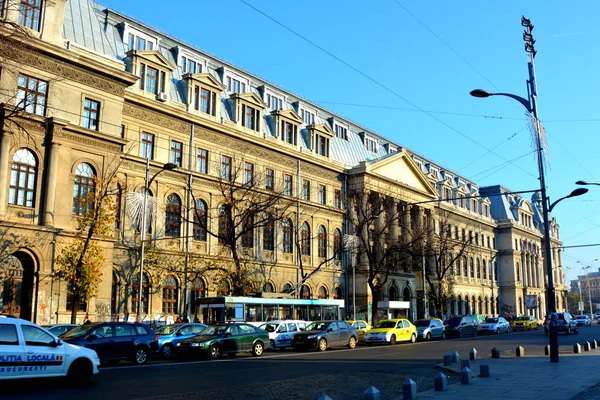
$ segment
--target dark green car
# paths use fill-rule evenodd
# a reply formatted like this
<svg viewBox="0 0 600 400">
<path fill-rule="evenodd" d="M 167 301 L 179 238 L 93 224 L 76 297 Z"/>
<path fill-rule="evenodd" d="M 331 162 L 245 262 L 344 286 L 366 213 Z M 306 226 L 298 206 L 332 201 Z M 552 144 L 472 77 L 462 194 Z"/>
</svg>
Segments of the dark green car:
<svg viewBox="0 0 600 400">
<path fill-rule="evenodd" d="M 261 356 L 265 348 L 265 342 L 269 347 L 269 334 L 265 331 L 248 324 L 238 323 L 210 325 L 193 337 L 183 340 L 176 345 L 176 349 L 177 353 L 180 358 L 201 357 L 206 357 L 210 359 L 218 359 L 224 354 L 234 355 L 237 353 L 250 353 L 254 356 Z"/>
</svg>

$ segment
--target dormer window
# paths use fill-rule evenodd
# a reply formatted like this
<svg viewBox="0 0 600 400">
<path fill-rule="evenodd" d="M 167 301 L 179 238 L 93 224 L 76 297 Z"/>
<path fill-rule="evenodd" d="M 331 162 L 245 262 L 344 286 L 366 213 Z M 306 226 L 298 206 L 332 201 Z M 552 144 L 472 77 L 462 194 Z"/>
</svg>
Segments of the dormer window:
<svg viewBox="0 0 600 400">
<path fill-rule="evenodd" d="M 367 137 L 365 137 L 365 145 L 368 151 L 373 152 L 377 152 L 378 147 L 377 145 L 377 141 L 374 139 Z"/>
<path fill-rule="evenodd" d="M 341 139 L 348 140 L 347 128 L 343 126 L 338 124 L 334 124 L 334 129 L 336 137 L 340 138 Z"/>
<path fill-rule="evenodd" d="M 266 101 L 268 108 L 272 109 L 273 110 L 281 110 L 283 107 L 283 102 L 281 98 L 274 95 L 268 94 L 266 96 Z"/>
<path fill-rule="evenodd" d="M 228 92 L 235 93 L 245 93 L 246 91 L 246 84 L 240 80 L 236 78 L 227 75 L 226 80 L 226 84 Z"/>
<path fill-rule="evenodd" d="M 314 143 L 313 148 L 316 154 L 325 157 L 329 157 L 330 149 L 330 141 L 334 134 L 334 133 L 327 124 L 323 124 L 319 125 L 309 125 L 308 130 L 311 143 Z"/>
<path fill-rule="evenodd" d="M 185 56 L 181 56 L 180 66 L 182 69 L 183 74 L 187 73 L 202 73 L 202 63 L 191 58 Z"/>
<path fill-rule="evenodd" d="M 278 135 L 282 141 L 291 145 L 297 146 L 298 142 L 298 133 L 300 124 L 303 122 L 300 116 L 292 109 L 285 110 L 276 110 L 271 112 L 271 115 L 274 116 L 278 129 Z"/>
<path fill-rule="evenodd" d="M 301 112 L 301 116 L 303 120 L 306 125 L 313 125 L 314 123 L 315 117 L 315 113 L 309 111 L 304 109 L 302 109 Z"/>
<path fill-rule="evenodd" d="M 171 74 L 175 67 L 170 63 L 166 57 L 156 50 L 131 50 L 126 53 L 127 58 L 126 63 L 128 72 L 131 72 L 139 76 L 139 87 L 142 91 L 156 96 L 156 100 L 163 102 L 168 100 L 167 92 L 169 91 L 169 83 L 171 79 Z"/>
<path fill-rule="evenodd" d="M 210 91 L 197 85 L 194 88 L 194 108 L 197 110 L 210 115 L 216 116 L 216 93 Z"/>
<path fill-rule="evenodd" d="M 259 124 L 258 120 L 260 115 L 259 110 L 252 107 L 244 104 L 242 107 L 242 126 L 249 128 L 253 130 L 259 131 Z"/>
<path fill-rule="evenodd" d="M 145 91 L 153 94 L 164 93 L 165 91 L 165 87 L 166 75 L 164 71 L 160 71 L 157 69 L 143 63 L 140 63 L 140 88 Z"/>
<path fill-rule="evenodd" d="M 183 78 L 187 85 L 187 101 L 190 109 L 215 117 L 219 112 L 218 108 L 220 103 L 218 100 L 219 93 L 226 88 L 218 80 L 208 73 L 196 74 L 188 73 L 183 76 Z"/>
<path fill-rule="evenodd" d="M 42 0 L 21 0 L 19 11 L 18 24 L 26 28 L 39 32 L 40 30 L 42 14 Z M 0 3 L 1 11 L 3 11 L 5 6 L 5 1 L 1 0 Z"/>
<path fill-rule="evenodd" d="M 142 51 L 151 50 L 158 50 L 158 42 L 157 38 L 153 37 L 130 26 L 126 25 L 124 35 L 123 41 L 128 45 L 128 50 L 138 50 Z"/>
<path fill-rule="evenodd" d="M 230 97 L 234 100 L 236 113 L 236 119 L 238 123 L 242 127 L 255 132 L 260 132 L 260 121 L 262 117 L 262 113 L 266 105 L 256 93 L 245 93 L 243 94 L 234 94 Z"/>
<path fill-rule="evenodd" d="M 285 121 L 281 121 L 282 140 L 290 144 L 297 145 L 297 126 L 289 122 Z"/>
</svg>

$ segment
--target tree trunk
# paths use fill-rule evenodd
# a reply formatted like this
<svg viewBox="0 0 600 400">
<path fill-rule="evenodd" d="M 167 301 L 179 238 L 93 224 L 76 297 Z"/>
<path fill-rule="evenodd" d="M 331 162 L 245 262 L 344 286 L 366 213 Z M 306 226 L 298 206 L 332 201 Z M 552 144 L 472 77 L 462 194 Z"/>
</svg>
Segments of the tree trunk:
<svg viewBox="0 0 600 400">
<path fill-rule="evenodd" d="M 381 293 L 382 295 L 381 289 L 377 286 L 376 286 L 371 282 L 369 282 L 369 286 L 371 290 L 372 296 L 371 319 L 371 323 L 373 326 L 378 322 L 377 305 L 378 303 L 381 299 Z"/>
</svg>

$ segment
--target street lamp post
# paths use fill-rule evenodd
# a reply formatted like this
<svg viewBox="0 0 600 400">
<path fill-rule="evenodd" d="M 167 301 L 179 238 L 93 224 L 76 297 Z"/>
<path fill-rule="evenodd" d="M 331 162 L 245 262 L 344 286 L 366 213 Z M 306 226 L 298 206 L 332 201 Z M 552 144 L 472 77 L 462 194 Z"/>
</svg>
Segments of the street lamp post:
<svg viewBox="0 0 600 400">
<path fill-rule="evenodd" d="M 163 165 L 161 169 L 154 174 L 151 178 L 149 178 L 150 170 L 149 157 L 146 158 L 145 180 L 142 207 L 141 236 L 141 251 L 140 260 L 139 281 L 138 290 L 137 319 L 141 321 L 142 307 L 143 276 L 144 267 L 146 226 L 147 226 L 147 202 L 149 187 L 156 177 L 162 172 L 166 170 L 172 170 L 178 167 L 173 163 L 167 163 Z"/>
<path fill-rule="evenodd" d="M 535 76 L 534 59 L 536 52 L 534 45 L 535 41 L 532 35 L 533 26 L 530 20 L 523 16 L 520 24 L 526 28 L 523 37 L 525 44 L 525 49 L 528 55 L 528 66 L 529 78 L 527 82 L 529 99 L 512 94 L 506 93 L 490 93 L 482 89 L 476 89 L 470 92 L 471 96 L 483 98 L 493 96 L 503 96 L 511 98 L 517 101 L 524 106 L 528 113 L 532 116 L 535 133 L 535 138 L 539 176 L 545 246 L 545 251 L 544 256 L 546 260 L 546 265 L 548 278 L 547 297 L 547 313 L 556 311 L 556 303 L 552 264 L 551 240 L 550 229 L 549 213 L 554 206 L 560 201 L 566 198 L 581 195 L 585 193 L 580 191 L 575 190 L 569 195 L 559 199 L 549 206 L 549 199 L 546 192 L 543 151 L 542 144 L 541 131 L 539 127 L 539 123 L 537 107 L 537 85 Z M 559 362 L 558 345 L 558 337 L 555 329 L 550 329 L 550 362 Z"/>
</svg>

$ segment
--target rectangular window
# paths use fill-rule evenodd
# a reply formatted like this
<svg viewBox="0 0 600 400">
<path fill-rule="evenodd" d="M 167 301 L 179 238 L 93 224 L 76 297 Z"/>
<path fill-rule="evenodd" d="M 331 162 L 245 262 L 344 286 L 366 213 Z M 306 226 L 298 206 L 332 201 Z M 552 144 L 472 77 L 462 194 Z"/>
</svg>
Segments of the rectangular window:
<svg viewBox="0 0 600 400">
<path fill-rule="evenodd" d="M 19 11 L 18 24 L 27 28 L 31 29 L 35 31 L 40 31 L 40 26 L 42 11 L 42 0 L 21 0 Z"/>
<path fill-rule="evenodd" d="M 319 203 L 324 205 L 327 203 L 326 194 L 326 186 L 324 185 L 319 185 Z"/>
<path fill-rule="evenodd" d="M 274 170 L 270 169 L 266 169 L 265 174 L 265 188 L 268 190 L 273 191 L 274 189 Z"/>
<path fill-rule="evenodd" d="M 302 198 L 305 200 L 310 200 L 310 181 L 306 180 L 303 180 L 302 185 Z"/>
<path fill-rule="evenodd" d="M 293 196 L 293 177 L 290 175 L 286 175 L 288 174 L 284 175 L 284 195 L 291 196 Z"/>
<path fill-rule="evenodd" d="M 216 93 L 210 91 L 202 88 L 200 92 L 200 111 L 215 116 L 216 114 Z"/>
<path fill-rule="evenodd" d="M 253 185 L 254 183 L 254 167 L 253 163 L 245 162 L 244 167 L 244 184 L 249 185 Z"/>
<path fill-rule="evenodd" d="M 144 90 L 150 93 L 154 94 L 158 94 L 158 70 L 147 65 L 145 69 L 146 70 L 145 75 L 145 83 Z"/>
<path fill-rule="evenodd" d="M 249 128 L 256 131 L 259 131 L 259 127 L 258 120 L 259 114 L 258 110 L 250 106 L 242 105 L 242 126 Z"/>
<path fill-rule="evenodd" d="M 193 97 L 194 108 L 195 110 L 199 110 L 200 108 L 200 87 L 198 86 L 194 86 L 194 99 Z"/>
<path fill-rule="evenodd" d="M 142 133 L 141 157 L 146 158 L 153 160 L 154 152 L 154 143 L 155 137 L 153 134 L 147 133 Z"/>
<path fill-rule="evenodd" d="M 318 154 L 322 156 L 328 157 L 329 143 L 329 139 L 325 137 L 320 135 L 316 135 L 317 147 L 316 149 Z"/>
<path fill-rule="evenodd" d="M 221 165 L 221 179 L 228 180 L 230 182 L 231 178 L 232 158 L 228 156 L 222 156 Z"/>
<path fill-rule="evenodd" d="M 182 56 L 181 59 L 181 66 L 183 73 L 191 73 L 193 74 L 202 72 L 202 65 L 201 63 L 191 59 L 184 56 Z"/>
<path fill-rule="evenodd" d="M 342 208 L 341 201 L 341 192 L 339 189 L 335 189 L 334 194 L 334 206 L 337 208 Z"/>
<path fill-rule="evenodd" d="M 314 117 L 315 117 L 314 113 L 304 110 L 302 110 L 301 113 L 302 118 L 304 121 L 306 125 L 313 125 L 314 123 Z"/>
<path fill-rule="evenodd" d="M 99 113 L 100 103 L 96 101 L 86 98 L 84 101 L 84 105 L 82 119 L 82 126 L 88 129 L 97 131 L 99 126 Z"/>
<path fill-rule="evenodd" d="M 365 145 L 367 149 L 368 150 L 372 152 L 377 152 L 377 141 L 373 139 L 366 137 L 365 140 Z"/>
<path fill-rule="evenodd" d="M 335 124 L 335 132 L 337 137 L 346 140 L 348 140 L 347 132 L 347 128 L 341 126 L 337 124 Z"/>
<path fill-rule="evenodd" d="M 227 88 L 229 92 L 238 93 L 244 93 L 246 84 L 242 82 L 237 79 L 231 77 L 227 77 L 226 81 L 227 83 Z"/>
<path fill-rule="evenodd" d="M 16 106 L 25 110 L 26 112 L 35 114 L 44 117 L 46 108 L 48 84 L 47 82 L 25 75 L 19 74 L 18 79 L 18 83 L 16 97 Z"/>
<path fill-rule="evenodd" d="M 152 40 L 148 40 L 132 33 L 129 33 L 128 38 L 128 44 L 129 50 L 153 50 L 154 44 Z"/>
<path fill-rule="evenodd" d="M 281 126 L 282 138 L 284 142 L 295 145 L 297 144 L 297 126 L 288 122 L 284 121 L 281 121 Z"/>
<path fill-rule="evenodd" d="M 196 167 L 196 171 L 200 173 L 206 174 L 208 169 L 208 151 L 203 149 L 198 148 L 197 151 Z"/>
<path fill-rule="evenodd" d="M 273 110 L 278 110 L 282 109 L 282 100 L 279 98 L 275 96 L 268 94 L 267 95 L 267 106 Z"/>
<path fill-rule="evenodd" d="M 170 162 L 180 167 L 182 166 L 182 144 L 181 142 L 173 141 L 172 139 L 171 143 L 170 156 Z"/>
<path fill-rule="evenodd" d="M 126 127 L 123 123 L 121 126 L 120 135 L 121 138 L 125 138 L 126 131 Z"/>
</svg>

